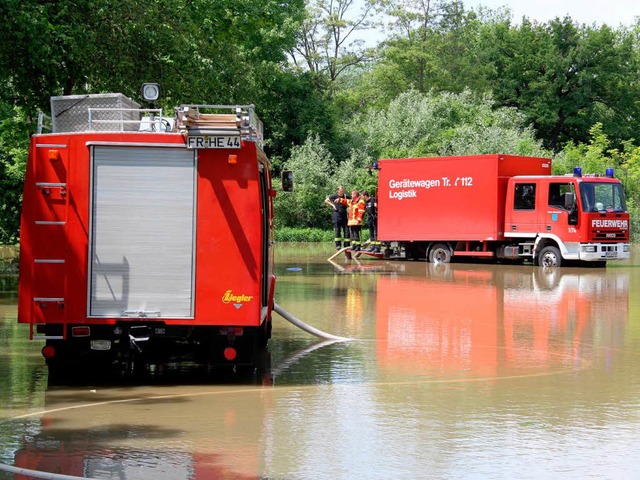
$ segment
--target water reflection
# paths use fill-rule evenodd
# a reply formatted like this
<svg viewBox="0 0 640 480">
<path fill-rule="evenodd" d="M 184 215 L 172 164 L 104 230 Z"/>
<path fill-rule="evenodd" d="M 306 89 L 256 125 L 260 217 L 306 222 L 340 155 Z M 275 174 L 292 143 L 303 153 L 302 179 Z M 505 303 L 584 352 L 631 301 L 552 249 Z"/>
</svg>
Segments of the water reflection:
<svg viewBox="0 0 640 480">
<path fill-rule="evenodd" d="M 38 346 L 26 340 L 28 333 L 15 323 L 15 300 L 0 300 L 0 462 L 43 471 L 98 478 L 131 479 L 224 479 L 547 478 L 640 478 L 636 443 L 640 440 L 640 314 L 640 269 L 631 265 L 602 269 L 546 269 L 517 265 L 434 265 L 422 262 L 327 261 L 328 253 L 310 250 L 280 251 L 276 302 L 307 323 L 332 334 L 358 338 L 355 342 L 321 342 L 279 318 L 275 319 L 267 383 L 245 377 L 191 377 L 184 371 L 158 375 L 141 383 L 94 384 L 49 388 Z"/>
<path fill-rule="evenodd" d="M 604 347 L 612 350 L 622 346 L 627 320 L 629 288 L 629 274 L 621 271 L 604 272 L 579 269 L 549 269 L 518 267 L 492 268 L 427 264 L 426 277 L 382 277 L 378 279 L 376 337 L 378 362 L 385 370 L 449 376 L 455 372 L 462 372 L 466 375 L 496 375 L 499 367 L 503 370 L 529 371 L 553 367 L 579 366 L 593 356 L 593 348 Z"/>
</svg>

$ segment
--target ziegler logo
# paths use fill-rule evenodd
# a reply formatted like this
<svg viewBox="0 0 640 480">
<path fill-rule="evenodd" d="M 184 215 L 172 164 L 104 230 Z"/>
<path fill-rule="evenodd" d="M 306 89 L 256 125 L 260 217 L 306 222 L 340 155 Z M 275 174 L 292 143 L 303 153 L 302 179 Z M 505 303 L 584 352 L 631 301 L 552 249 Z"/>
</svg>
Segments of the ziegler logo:
<svg viewBox="0 0 640 480">
<path fill-rule="evenodd" d="M 226 304 L 231 303 L 237 304 L 241 304 L 245 302 L 250 302 L 254 296 L 250 296 L 242 294 L 238 295 L 234 295 L 231 290 L 227 290 L 224 294 L 222 298 L 222 302 Z"/>
</svg>

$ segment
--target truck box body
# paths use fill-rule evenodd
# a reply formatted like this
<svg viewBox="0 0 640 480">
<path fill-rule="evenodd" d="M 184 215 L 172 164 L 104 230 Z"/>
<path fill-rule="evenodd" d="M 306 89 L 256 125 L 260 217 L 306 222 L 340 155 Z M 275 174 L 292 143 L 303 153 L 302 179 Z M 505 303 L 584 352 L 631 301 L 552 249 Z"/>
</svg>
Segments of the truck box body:
<svg viewBox="0 0 640 480">
<path fill-rule="evenodd" d="M 381 241 L 459 240 L 482 241 L 503 239 L 506 187 L 509 177 L 516 175 L 550 175 L 551 165 L 549 159 L 503 155 L 475 155 L 469 156 L 426 158 L 388 159 L 379 161 L 379 192 L 378 205 L 379 211 L 378 236 Z"/>
</svg>

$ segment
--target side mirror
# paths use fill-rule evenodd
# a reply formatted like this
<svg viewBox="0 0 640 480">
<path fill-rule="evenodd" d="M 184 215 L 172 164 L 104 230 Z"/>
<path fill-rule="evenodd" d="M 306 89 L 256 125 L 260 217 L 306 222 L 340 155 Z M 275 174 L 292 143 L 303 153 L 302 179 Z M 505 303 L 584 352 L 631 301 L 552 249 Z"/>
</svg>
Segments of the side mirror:
<svg viewBox="0 0 640 480">
<path fill-rule="evenodd" d="M 565 208 L 570 211 L 574 209 L 575 205 L 575 193 L 573 192 L 566 192 L 565 195 Z"/>
<path fill-rule="evenodd" d="M 291 192 L 293 191 L 294 183 L 294 176 L 292 171 L 288 170 L 283 170 L 281 175 L 282 189 L 283 192 Z"/>
<path fill-rule="evenodd" d="M 568 225 L 578 225 L 578 213 L 576 205 L 576 201 L 575 192 L 565 192 L 565 207 L 568 212 Z"/>
</svg>

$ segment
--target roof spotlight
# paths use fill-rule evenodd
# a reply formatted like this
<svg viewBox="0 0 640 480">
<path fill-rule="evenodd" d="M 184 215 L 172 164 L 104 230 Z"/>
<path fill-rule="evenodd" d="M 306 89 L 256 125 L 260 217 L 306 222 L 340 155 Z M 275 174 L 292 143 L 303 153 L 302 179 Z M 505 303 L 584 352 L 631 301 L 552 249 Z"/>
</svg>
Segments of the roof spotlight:
<svg viewBox="0 0 640 480">
<path fill-rule="evenodd" d="M 157 100 L 160 95 L 160 88 L 159 84 L 155 83 L 143 83 L 141 90 L 141 95 L 144 100 L 152 102 Z"/>
</svg>

